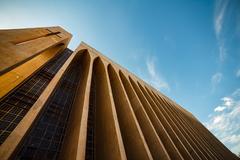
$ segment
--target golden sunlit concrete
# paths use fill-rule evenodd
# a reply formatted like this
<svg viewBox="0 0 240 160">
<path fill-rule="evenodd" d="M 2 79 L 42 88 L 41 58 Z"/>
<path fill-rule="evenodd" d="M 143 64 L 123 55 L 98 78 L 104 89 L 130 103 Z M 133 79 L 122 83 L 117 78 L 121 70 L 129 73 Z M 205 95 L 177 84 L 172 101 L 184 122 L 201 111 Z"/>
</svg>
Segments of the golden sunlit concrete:
<svg viewBox="0 0 240 160">
<path fill-rule="evenodd" d="M 0 98 L 2 97 L 10 91 L 15 87 L 21 83 L 27 78 L 58 53 L 66 48 L 71 38 L 71 34 L 67 32 L 60 27 L 50 27 L 48 28 L 19 29 L 5 30 L 0 30 L 0 61 L 1 59 L 0 68 Z"/>
</svg>

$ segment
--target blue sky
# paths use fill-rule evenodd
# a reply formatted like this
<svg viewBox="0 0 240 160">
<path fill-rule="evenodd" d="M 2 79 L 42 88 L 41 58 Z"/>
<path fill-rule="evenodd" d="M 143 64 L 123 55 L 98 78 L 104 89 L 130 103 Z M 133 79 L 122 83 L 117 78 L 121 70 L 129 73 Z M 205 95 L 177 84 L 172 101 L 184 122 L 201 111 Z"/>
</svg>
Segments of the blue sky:
<svg viewBox="0 0 240 160">
<path fill-rule="evenodd" d="M 124 0 L 116 1 L 104 0 L 66 1 L 54 0 L 50 1 L 46 0 L 37 1 L 15 0 L 0 0 L 0 29 L 13 28 L 32 27 L 60 25 L 74 35 L 69 47 L 74 50 L 80 41 L 84 41 L 149 83 L 191 112 L 221 140 L 226 145 L 235 153 L 240 152 L 240 49 L 240 1 L 236 0 L 221 0 L 217 1 L 207 0 L 168 0 L 150 1 Z"/>
</svg>

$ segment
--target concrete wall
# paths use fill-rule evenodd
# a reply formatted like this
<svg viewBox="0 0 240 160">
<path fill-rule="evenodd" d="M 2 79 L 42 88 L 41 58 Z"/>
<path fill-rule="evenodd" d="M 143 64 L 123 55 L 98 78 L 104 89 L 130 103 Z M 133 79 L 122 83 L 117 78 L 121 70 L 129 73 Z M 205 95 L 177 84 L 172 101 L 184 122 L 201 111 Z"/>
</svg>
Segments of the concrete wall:
<svg viewBox="0 0 240 160">
<path fill-rule="evenodd" d="M 117 160 L 116 159 L 186 159 L 217 159 L 222 160 L 229 159 L 239 159 L 230 151 L 201 124 L 193 115 L 127 70 L 112 61 L 85 43 L 81 43 L 78 47 L 65 63 L 24 118 L 0 147 L 0 155 L 1 159 L 9 159 L 18 148 L 34 121 L 41 111 L 48 98 L 53 91 L 62 76 L 72 61 L 78 61 L 81 70 L 79 83 L 69 120 L 66 134 L 60 154 L 58 159 L 68 159 L 85 160 L 89 153 L 95 159 Z M 93 120 L 94 133 L 92 139 L 92 152 L 88 152 L 88 134 L 89 116 L 93 116 Z M 95 107 L 93 113 L 90 107 Z"/>
<path fill-rule="evenodd" d="M 67 32 L 60 27 L 50 27 L 46 28 L 19 29 L 5 30 L 0 30 L 0 99 L 14 88 L 28 78 L 32 74 L 48 61 L 65 48 L 66 48 L 71 38 L 71 34 Z"/>
<path fill-rule="evenodd" d="M 88 54 L 91 61 L 87 77 L 94 75 L 96 84 L 96 121 L 95 119 L 96 130 L 94 152 L 95 159 L 185 159 L 237 159 L 237 157 L 232 153 L 218 140 L 190 113 L 162 94 L 128 71 L 101 54 L 93 48 L 82 42 L 77 51 L 84 51 L 84 54 Z M 84 116 L 85 126 L 79 130 L 84 132 L 85 143 L 87 143 L 87 120 L 89 103 L 91 88 L 91 84 L 88 84 L 85 89 L 87 98 L 76 99 L 76 101 L 82 101 L 82 108 L 85 108 Z M 86 144 L 82 143 L 78 148 L 78 152 L 82 154 L 75 159 L 85 159 L 86 155 Z M 63 149 L 61 154 L 67 154 L 66 150 Z M 81 139 L 81 134 L 79 134 L 78 139 Z"/>
<path fill-rule="evenodd" d="M 76 96 L 74 107 L 79 108 L 79 112 L 72 111 L 71 116 L 79 119 L 69 123 L 69 131 L 75 130 L 71 123 L 77 124 L 78 133 L 73 136 L 69 136 L 71 140 L 65 139 L 65 145 L 61 152 L 63 159 L 74 159 L 83 160 L 88 156 L 86 151 L 87 137 L 87 124 L 89 112 L 90 94 L 93 90 L 96 94 L 95 105 L 96 109 L 95 113 L 96 119 L 94 120 L 95 126 L 94 143 L 93 152 L 95 159 L 207 159 L 239 159 L 232 153 L 203 126 L 193 115 L 171 100 L 122 67 L 107 58 L 93 48 L 82 42 L 75 52 L 84 55 L 85 67 L 83 81 L 79 83 L 79 92 Z M 93 87 L 93 78 L 96 84 L 95 89 Z M 74 151 L 69 150 L 71 147 Z"/>
</svg>

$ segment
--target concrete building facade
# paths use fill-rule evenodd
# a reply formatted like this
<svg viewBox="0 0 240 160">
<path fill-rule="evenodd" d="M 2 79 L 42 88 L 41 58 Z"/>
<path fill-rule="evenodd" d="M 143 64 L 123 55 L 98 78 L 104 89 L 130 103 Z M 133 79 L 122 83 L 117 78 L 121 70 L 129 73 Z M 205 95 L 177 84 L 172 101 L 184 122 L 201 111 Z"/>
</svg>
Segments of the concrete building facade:
<svg viewBox="0 0 240 160">
<path fill-rule="evenodd" d="M 67 48 L 69 42 L 72 36 L 60 27 L 7 30 L 0 30 L 0 132 L 0 156 L 2 160 L 9 159 L 62 159 L 91 160 L 96 159 L 113 160 L 134 159 L 132 160 L 169 159 L 215 159 L 224 160 L 239 159 L 228 149 L 189 112 L 121 66 L 115 63 L 90 46 L 82 42 L 74 52 Z"/>
</svg>

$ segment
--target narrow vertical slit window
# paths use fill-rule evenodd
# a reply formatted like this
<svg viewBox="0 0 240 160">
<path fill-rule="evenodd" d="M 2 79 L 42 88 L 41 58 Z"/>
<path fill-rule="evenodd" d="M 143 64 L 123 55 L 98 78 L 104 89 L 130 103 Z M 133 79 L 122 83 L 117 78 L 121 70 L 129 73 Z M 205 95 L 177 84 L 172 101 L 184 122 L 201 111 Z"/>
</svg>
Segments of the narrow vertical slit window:
<svg viewBox="0 0 240 160">
<path fill-rule="evenodd" d="M 74 59 L 61 79 L 55 90 L 49 98 L 38 118 L 33 125 L 30 131 L 24 140 L 20 148 L 18 153 L 16 154 L 15 159 L 39 159 L 50 160 L 57 159 L 60 152 L 61 148 L 65 135 L 70 112 L 78 86 L 81 71 L 78 59 Z"/>
<path fill-rule="evenodd" d="M 87 133 L 86 156 L 85 160 L 94 160 L 95 148 L 95 128 L 96 110 L 96 83 L 95 74 L 93 74 L 92 78 L 90 94 L 89 111 L 88 116 Z"/>
</svg>

